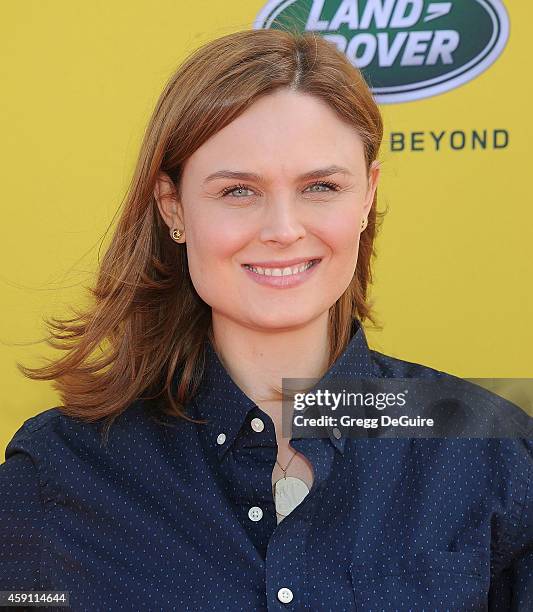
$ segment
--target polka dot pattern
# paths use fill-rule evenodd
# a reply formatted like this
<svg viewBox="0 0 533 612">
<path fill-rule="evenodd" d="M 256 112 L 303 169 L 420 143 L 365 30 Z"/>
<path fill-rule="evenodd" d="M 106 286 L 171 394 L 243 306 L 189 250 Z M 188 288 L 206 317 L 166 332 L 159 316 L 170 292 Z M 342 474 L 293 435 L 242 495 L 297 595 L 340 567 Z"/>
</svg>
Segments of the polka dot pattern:
<svg viewBox="0 0 533 612">
<path fill-rule="evenodd" d="M 206 370 L 200 391 L 187 407 L 192 415 L 209 420 L 204 426 L 165 416 L 170 427 L 163 427 L 151 418 L 157 407 L 151 399 L 134 401 L 112 426 L 107 447 L 101 445 L 99 426 L 67 418 L 55 407 L 28 419 L 8 444 L 0 471 L 0 590 L 69 590 L 71 610 L 159 610 L 198 611 L 305 610 L 312 611 L 457 610 L 533 611 L 533 440 L 529 438 L 340 438 L 332 432 L 322 438 L 292 438 L 292 446 L 307 457 L 315 470 L 312 492 L 278 525 L 270 482 L 278 450 L 273 422 L 231 379 L 210 343 L 206 341 Z M 449 374 L 369 350 L 363 329 L 355 322 L 351 342 L 325 376 L 452 379 Z"/>
</svg>

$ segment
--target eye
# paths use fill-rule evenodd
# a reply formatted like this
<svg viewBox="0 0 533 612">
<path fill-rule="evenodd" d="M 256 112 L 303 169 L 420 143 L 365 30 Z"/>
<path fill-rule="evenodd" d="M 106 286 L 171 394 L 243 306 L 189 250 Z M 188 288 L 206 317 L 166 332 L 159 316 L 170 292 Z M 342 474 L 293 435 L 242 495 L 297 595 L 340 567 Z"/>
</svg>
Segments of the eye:
<svg viewBox="0 0 533 612">
<path fill-rule="evenodd" d="M 235 191 L 240 190 L 250 190 L 248 189 L 250 188 L 245 185 L 239 184 L 234 186 L 225 188 L 221 193 L 222 197 L 223 197 Z M 248 196 L 241 196 L 244 197 L 250 197 Z"/>
<path fill-rule="evenodd" d="M 221 193 L 221 196 L 224 197 L 237 191 L 242 191 L 251 190 L 249 187 L 243 184 L 240 184 L 225 188 Z M 339 185 L 333 182 L 327 181 L 320 181 L 312 184 L 307 187 L 309 188 L 319 186 L 324 186 L 328 188 L 328 190 L 337 191 L 340 189 Z M 312 191 L 312 193 L 322 193 L 325 191 Z M 250 197 L 243 194 L 243 196 L 237 196 L 237 198 L 242 197 Z"/>
<path fill-rule="evenodd" d="M 325 186 L 329 188 L 329 190 L 337 191 L 341 188 L 337 184 L 329 181 L 319 181 L 321 182 L 316 182 L 309 186 L 310 187 L 321 186 Z M 322 191 L 316 191 L 313 193 L 322 193 Z"/>
</svg>

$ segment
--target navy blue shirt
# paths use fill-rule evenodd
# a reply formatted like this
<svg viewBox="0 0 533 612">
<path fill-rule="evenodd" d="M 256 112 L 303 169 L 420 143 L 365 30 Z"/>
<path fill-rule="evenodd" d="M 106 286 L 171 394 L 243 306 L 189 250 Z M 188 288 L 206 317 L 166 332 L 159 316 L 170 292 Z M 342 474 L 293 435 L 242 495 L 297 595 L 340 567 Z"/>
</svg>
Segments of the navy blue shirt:
<svg viewBox="0 0 533 612">
<path fill-rule="evenodd" d="M 315 479 L 309 495 L 277 525 L 271 480 L 277 452 L 274 422 L 233 382 L 210 343 L 206 339 L 206 370 L 199 393 L 187 405 L 188 414 L 210 420 L 203 426 L 167 415 L 168 428 L 153 420 L 154 400 L 135 400 L 112 426 L 107 446 L 102 445 L 99 427 L 64 416 L 56 407 L 28 419 L 7 445 L 5 463 L 0 466 L 0 590 L 69 590 L 72 610 L 187 610 L 196 611 L 307 610 L 311 611 L 452 610 L 533 611 L 533 439 L 349 438 L 343 437 L 292 438 L 291 445 L 311 462 Z M 452 375 L 370 350 L 363 329 L 355 323 L 350 343 L 325 376 L 450 379 Z"/>
</svg>

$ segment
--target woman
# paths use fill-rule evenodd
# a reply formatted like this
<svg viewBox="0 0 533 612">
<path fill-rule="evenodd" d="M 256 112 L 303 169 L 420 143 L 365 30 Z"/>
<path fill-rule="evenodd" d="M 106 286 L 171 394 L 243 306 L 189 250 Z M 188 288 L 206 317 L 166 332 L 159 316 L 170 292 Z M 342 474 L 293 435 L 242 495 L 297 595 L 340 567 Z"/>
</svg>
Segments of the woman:
<svg viewBox="0 0 533 612">
<path fill-rule="evenodd" d="M 68 350 L 63 358 L 39 370 L 22 369 L 29 377 L 54 380 L 64 404 L 31 417 L 11 439 L 0 472 L 0 589 L 69 591 L 72 609 L 237 610 L 532 610 L 533 527 L 531 486 L 531 440 L 372 438 L 347 439 L 334 427 L 323 437 L 289 439 L 281 434 L 280 379 L 351 377 L 449 379 L 450 375 L 370 350 L 361 323 L 374 320 L 366 297 L 379 214 L 376 209 L 382 122 L 379 111 L 359 71 L 323 38 L 277 30 L 241 31 L 208 43 L 184 62 L 166 86 L 148 126 L 125 207 L 96 281 L 94 307 L 73 319 L 52 323 L 57 344 Z"/>
</svg>

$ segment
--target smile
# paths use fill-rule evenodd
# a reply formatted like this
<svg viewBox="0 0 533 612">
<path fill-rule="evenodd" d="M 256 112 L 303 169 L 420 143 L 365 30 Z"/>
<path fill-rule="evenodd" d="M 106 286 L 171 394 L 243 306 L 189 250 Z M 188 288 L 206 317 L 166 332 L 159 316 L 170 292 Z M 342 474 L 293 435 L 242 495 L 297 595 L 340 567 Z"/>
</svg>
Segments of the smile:
<svg viewBox="0 0 533 612">
<path fill-rule="evenodd" d="M 249 269 L 257 274 L 268 276 L 289 276 L 301 273 L 318 263 L 319 260 L 315 259 L 316 260 L 310 260 L 297 266 L 281 268 L 277 268 L 253 266 L 248 264 L 243 264 L 245 268 Z"/>
<path fill-rule="evenodd" d="M 300 285 L 306 282 L 309 278 L 315 274 L 315 271 L 319 266 L 321 259 L 311 259 L 292 266 L 280 267 L 255 266 L 251 264 L 242 264 L 242 268 L 249 278 L 258 284 L 276 289 L 289 289 Z"/>
</svg>

